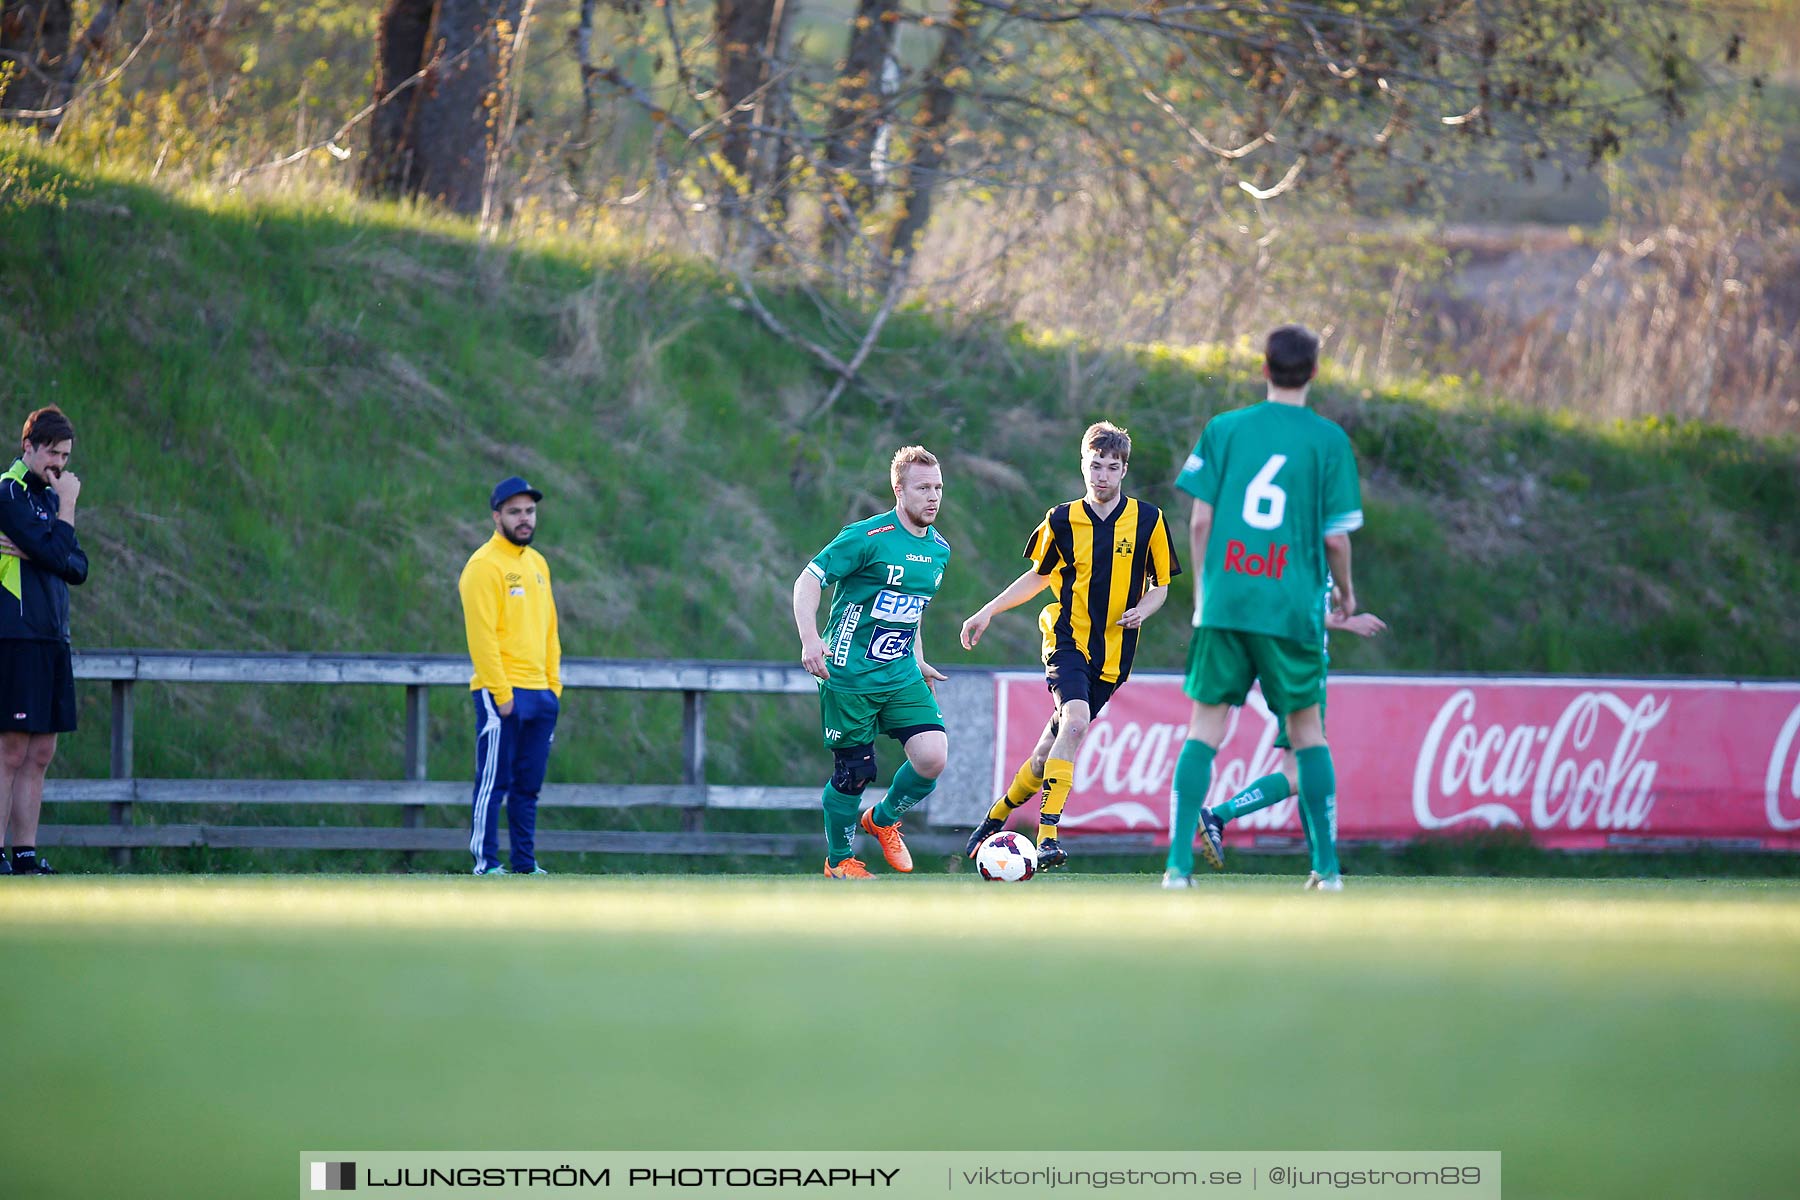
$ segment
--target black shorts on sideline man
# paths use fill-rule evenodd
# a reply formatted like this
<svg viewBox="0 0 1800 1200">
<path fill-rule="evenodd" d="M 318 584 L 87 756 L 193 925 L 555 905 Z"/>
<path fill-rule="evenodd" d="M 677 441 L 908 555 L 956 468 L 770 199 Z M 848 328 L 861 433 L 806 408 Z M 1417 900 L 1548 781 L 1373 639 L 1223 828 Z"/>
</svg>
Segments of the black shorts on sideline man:
<svg viewBox="0 0 1800 1200">
<path fill-rule="evenodd" d="M 67 733 L 77 729 L 77 712 L 70 644 L 66 642 L 9 639 L 0 644 L 0 731 L 39 733 Z"/>
</svg>

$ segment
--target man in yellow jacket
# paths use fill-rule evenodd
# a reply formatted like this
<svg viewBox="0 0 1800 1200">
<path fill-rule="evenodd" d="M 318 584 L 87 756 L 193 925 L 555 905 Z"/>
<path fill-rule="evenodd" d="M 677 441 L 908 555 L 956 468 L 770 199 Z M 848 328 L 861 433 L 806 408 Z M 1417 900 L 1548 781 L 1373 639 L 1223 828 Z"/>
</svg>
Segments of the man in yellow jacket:
<svg viewBox="0 0 1800 1200">
<path fill-rule="evenodd" d="M 542 493 L 515 475 L 497 484 L 491 495 L 495 534 L 470 556 L 459 578 L 459 590 L 474 673 L 471 682 L 476 724 L 476 767 L 470 847 L 476 875 L 508 874 L 498 858 L 498 810 L 504 801 L 509 823 L 511 874 L 547 874 L 534 856 L 535 814 L 559 711 L 561 650 L 549 568 L 544 556 L 531 547 Z"/>
</svg>

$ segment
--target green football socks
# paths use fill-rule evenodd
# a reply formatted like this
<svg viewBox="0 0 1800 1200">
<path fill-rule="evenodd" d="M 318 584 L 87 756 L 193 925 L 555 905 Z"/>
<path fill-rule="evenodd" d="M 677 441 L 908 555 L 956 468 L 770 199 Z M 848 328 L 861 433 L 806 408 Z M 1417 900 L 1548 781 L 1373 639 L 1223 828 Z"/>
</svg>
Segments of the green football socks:
<svg viewBox="0 0 1800 1200">
<path fill-rule="evenodd" d="M 1237 793 L 1229 800 L 1214 807 L 1211 811 L 1223 822 L 1228 823 L 1237 818 L 1271 806 L 1287 798 L 1291 793 L 1290 786 L 1284 773 L 1277 772 L 1259 778 Z"/>
<path fill-rule="evenodd" d="M 909 761 L 904 761 L 896 771 L 885 797 L 874 809 L 871 819 L 875 825 L 889 826 L 898 821 L 903 814 L 918 804 L 935 789 L 936 779 L 926 779 L 916 771 Z"/>
<path fill-rule="evenodd" d="M 1312 843 L 1312 869 L 1323 878 L 1338 876 L 1340 869 L 1336 852 L 1335 772 L 1328 745 L 1297 751 L 1300 802 L 1307 814 L 1306 828 Z"/>
<path fill-rule="evenodd" d="M 1312 848 L 1317 842 L 1306 805 L 1302 803 L 1296 803 L 1296 810 L 1306 842 L 1309 856 L 1313 853 Z"/>
<path fill-rule="evenodd" d="M 1201 812 L 1211 780 L 1211 770 L 1217 749 L 1198 740 L 1190 739 L 1183 744 L 1176 765 L 1171 795 L 1172 819 L 1171 838 L 1167 861 L 1168 870 L 1184 876 L 1192 874 L 1194 865 L 1194 842 Z"/>
<path fill-rule="evenodd" d="M 861 807 L 858 799 L 840 792 L 828 783 L 822 793 L 825 831 L 828 845 L 828 863 L 834 866 L 851 857 L 854 851 L 854 841 Z"/>
</svg>

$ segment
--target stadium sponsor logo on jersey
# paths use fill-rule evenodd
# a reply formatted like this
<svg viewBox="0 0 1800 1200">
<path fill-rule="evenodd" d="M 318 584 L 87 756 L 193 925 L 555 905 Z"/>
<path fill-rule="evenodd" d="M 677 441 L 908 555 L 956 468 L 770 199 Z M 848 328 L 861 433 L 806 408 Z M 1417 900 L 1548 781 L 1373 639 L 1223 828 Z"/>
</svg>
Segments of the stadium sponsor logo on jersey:
<svg viewBox="0 0 1800 1200">
<path fill-rule="evenodd" d="M 1251 554 L 1244 542 L 1234 539 L 1228 542 L 1223 567 L 1225 571 L 1279 580 L 1284 572 L 1289 549 L 1288 545 L 1270 543 L 1265 554 Z"/>
<path fill-rule="evenodd" d="M 887 532 L 892 531 L 897 528 L 896 524 L 890 523 L 868 531 L 864 536 L 873 536 Z"/>
<path fill-rule="evenodd" d="M 916 628 L 897 629 L 877 627 L 870 640 L 866 655 L 869 660 L 879 663 L 888 663 L 900 660 L 911 654 L 916 634 Z"/>
<path fill-rule="evenodd" d="M 932 556 L 909 553 L 905 556 L 907 561 L 911 562 L 931 564 L 934 560 Z"/>
<path fill-rule="evenodd" d="M 873 600 L 872 615 L 875 619 L 917 625 L 930 598 L 884 589 Z"/>
<path fill-rule="evenodd" d="M 863 609 L 863 605 L 851 603 L 846 606 L 842 620 L 830 646 L 831 661 L 838 667 L 844 667 L 848 665 L 851 646 L 856 629 L 859 625 Z"/>
</svg>

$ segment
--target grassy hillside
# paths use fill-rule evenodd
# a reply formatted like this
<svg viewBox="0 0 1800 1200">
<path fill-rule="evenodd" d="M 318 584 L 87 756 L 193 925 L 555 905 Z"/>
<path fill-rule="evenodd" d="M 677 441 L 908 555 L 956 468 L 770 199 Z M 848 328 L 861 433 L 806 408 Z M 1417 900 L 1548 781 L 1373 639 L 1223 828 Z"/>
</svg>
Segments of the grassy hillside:
<svg viewBox="0 0 1800 1200">
<path fill-rule="evenodd" d="M 949 313 L 903 312 L 879 352 L 884 376 L 912 381 L 893 403 L 852 392 L 813 416 L 827 383 L 807 357 L 765 332 L 726 283 L 695 264 L 567 238 L 481 246 L 464 226 L 332 195 L 258 203 L 210 192 L 174 194 L 78 169 L 4 133 L 0 151 L 0 414 L 12 422 L 46 399 L 65 405 L 79 429 L 74 467 L 86 480 L 81 533 L 95 566 L 73 609 L 79 646 L 455 652 L 462 648 L 454 575 L 488 530 L 486 490 L 502 474 L 523 472 L 547 492 L 539 538 L 555 569 L 567 654 L 790 660 L 795 654 L 786 594 L 802 562 L 842 524 L 886 506 L 884 464 L 895 445 L 919 440 L 944 456 L 948 491 L 941 526 L 957 555 L 926 636 L 941 664 L 1031 664 L 1036 642 L 1028 614 L 1004 616 L 977 655 L 951 648 L 959 620 L 1017 572 L 1019 545 L 1046 505 L 1079 492 L 1074 441 L 1087 421 L 1109 416 L 1135 436 L 1131 491 L 1185 515 L 1170 481 L 1208 415 L 1256 398 L 1255 356 L 1238 348 L 1099 347 L 969 324 Z M 1799 676 L 1800 450 L 1711 428 L 1663 423 L 1599 427 L 1517 408 L 1444 378 L 1376 394 L 1326 373 L 1317 403 L 1352 432 L 1365 474 L 1368 526 L 1357 542 L 1358 595 L 1395 627 L 1389 639 L 1342 649 L 1340 668 Z M 397 690 L 150 688 L 140 709 L 137 766 L 141 774 L 395 775 L 399 762 Z M 677 699 L 575 700 L 552 766 L 554 779 L 675 779 Z M 809 701 L 720 702 L 710 738 L 714 779 L 806 783 L 816 774 Z M 466 700 L 446 689 L 434 699 L 432 776 L 457 780 L 467 771 Z M 62 772 L 104 774 L 104 694 L 84 691 L 84 734 L 68 740 Z M 1186 585 L 1144 638 L 1143 667 L 1179 665 L 1191 592 Z M 801 330 L 819 318 L 809 301 L 788 296 L 778 311 Z"/>
</svg>

